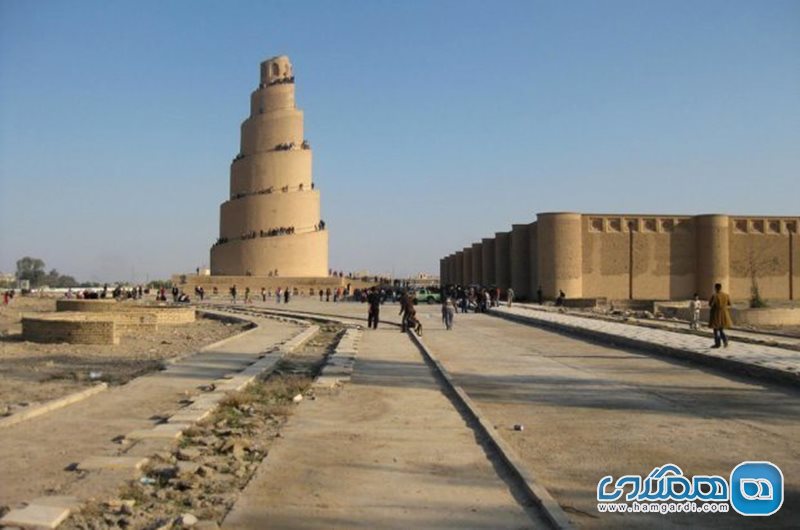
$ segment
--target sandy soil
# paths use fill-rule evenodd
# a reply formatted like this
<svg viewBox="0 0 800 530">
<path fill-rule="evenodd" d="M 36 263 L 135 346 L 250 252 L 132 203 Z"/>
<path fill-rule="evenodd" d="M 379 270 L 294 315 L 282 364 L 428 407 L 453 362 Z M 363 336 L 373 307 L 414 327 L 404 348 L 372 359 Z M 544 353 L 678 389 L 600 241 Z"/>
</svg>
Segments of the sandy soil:
<svg viewBox="0 0 800 530">
<path fill-rule="evenodd" d="M 55 311 L 55 300 L 51 298 L 23 297 L 17 296 L 8 307 L 0 307 L 0 416 L 9 414 L 26 407 L 80 390 L 98 381 L 105 381 L 112 385 L 121 384 L 141 375 L 161 368 L 165 360 L 191 353 L 207 345 L 242 331 L 244 324 L 230 324 L 208 319 L 199 319 L 195 323 L 167 327 L 135 337 L 123 337 L 118 345 L 40 344 L 21 340 L 21 314 Z"/>
<path fill-rule="evenodd" d="M 178 445 L 168 452 L 158 452 L 143 471 L 144 480 L 133 480 L 122 487 L 112 502 L 94 501 L 85 505 L 59 528 L 67 530 L 108 530 L 121 527 L 134 530 L 170 527 L 181 528 L 182 514 L 188 513 L 201 520 L 217 522 L 222 520 L 267 454 L 287 419 L 294 411 L 293 397 L 298 394 L 316 399 L 309 387 L 326 356 L 332 352 L 341 335 L 342 326 L 324 325 L 318 334 L 296 352 L 286 356 L 269 376 L 252 384 L 242 392 L 231 393 L 211 418 L 202 422 L 186 432 Z"/>
</svg>

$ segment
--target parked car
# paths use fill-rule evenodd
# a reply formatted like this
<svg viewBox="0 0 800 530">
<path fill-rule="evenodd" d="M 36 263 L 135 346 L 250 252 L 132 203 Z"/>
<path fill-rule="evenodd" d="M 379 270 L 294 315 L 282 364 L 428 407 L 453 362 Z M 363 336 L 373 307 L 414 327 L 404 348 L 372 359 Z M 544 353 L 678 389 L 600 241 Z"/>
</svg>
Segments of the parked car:
<svg viewBox="0 0 800 530">
<path fill-rule="evenodd" d="M 439 303 L 441 302 L 441 294 L 430 289 L 424 288 L 419 288 L 414 293 L 414 303 L 417 303 L 421 301 L 427 302 L 428 304 Z"/>
</svg>

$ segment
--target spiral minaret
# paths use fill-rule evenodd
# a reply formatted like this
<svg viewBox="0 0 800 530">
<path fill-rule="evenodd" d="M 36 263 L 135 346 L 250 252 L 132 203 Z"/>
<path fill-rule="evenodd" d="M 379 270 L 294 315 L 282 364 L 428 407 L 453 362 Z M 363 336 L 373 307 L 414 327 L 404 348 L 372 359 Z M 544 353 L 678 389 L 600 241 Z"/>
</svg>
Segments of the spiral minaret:
<svg viewBox="0 0 800 530">
<path fill-rule="evenodd" d="M 250 115 L 241 125 L 241 149 L 230 166 L 230 199 L 220 206 L 220 233 L 218 241 L 211 247 L 211 275 L 242 276 L 323 277 L 328 275 L 328 231 L 320 217 L 320 195 L 312 180 L 312 152 L 303 132 L 303 112 L 295 107 L 295 89 L 293 69 L 288 57 L 278 56 L 261 63 L 260 85 L 251 95 Z"/>
</svg>

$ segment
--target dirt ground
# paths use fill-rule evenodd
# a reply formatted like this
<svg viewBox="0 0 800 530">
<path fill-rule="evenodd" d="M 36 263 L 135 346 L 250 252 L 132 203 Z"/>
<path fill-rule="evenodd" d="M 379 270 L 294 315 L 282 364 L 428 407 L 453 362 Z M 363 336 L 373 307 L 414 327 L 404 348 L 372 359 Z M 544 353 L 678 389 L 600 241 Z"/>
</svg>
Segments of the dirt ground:
<svg viewBox="0 0 800 530">
<path fill-rule="evenodd" d="M 200 318 L 195 323 L 164 327 L 155 332 L 147 332 L 135 337 L 123 336 L 119 345 L 41 344 L 21 340 L 21 314 L 55 311 L 55 299 L 17 296 L 8 307 L 0 306 L 0 416 L 7 415 L 38 403 L 60 397 L 79 390 L 102 380 L 116 386 L 146 373 L 161 369 L 165 360 L 191 353 L 205 346 L 242 331 L 246 325 L 225 323 L 215 320 Z"/>
<path fill-rule="evenodd" d="M 285 357 L 272 373 L 252 384 L 244 391 L 231 393 L 211 418 L 200 423 L 187 431 L 173 450 L 156 454 L 144 470 L 141 479 L 133 480 L 122 487 L 112 501 L 96 501 L 86 504 L 60 527 L 66 530 L 107 530 L 118 528 L 141 530 L 156 528 L 184 528 L 199 520 L 216 523 L 222 521 L 270 449 L 272 444 L 296 406 L 293 397 L 301 393 L 308 399 L 316 399 L 309 386 L 328 354 L 332 353 L 343 331 L 342 326 L 324 325 L 316 336 L 297 351 Z"/>
</svg>

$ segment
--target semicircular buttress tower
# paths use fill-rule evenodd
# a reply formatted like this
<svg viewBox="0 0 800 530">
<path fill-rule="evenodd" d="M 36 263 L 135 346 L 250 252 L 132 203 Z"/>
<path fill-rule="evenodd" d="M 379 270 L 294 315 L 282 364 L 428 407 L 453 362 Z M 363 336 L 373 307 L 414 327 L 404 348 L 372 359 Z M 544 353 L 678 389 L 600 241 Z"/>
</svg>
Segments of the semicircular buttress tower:
<svg viewBox="0 0 800 530">
<path fill-rule="evenodd" d="M 251 95 L 250 115 L 241 125 L 241 150 L 232 163 L 230 174 L 230 199 L 220 206 L 220 239 L 211 247 L 211 275 L 240 276 L 326 277 L 328 273 L 328 236 L 326 228 L 320 217 L 320 195 L 312 180 L 312 150 L 304 138 L 303 112 L 295 107 L 295 89 L 293 69 L 287 56 L 278 56 L 261 63 L 260 85 Z"/>
</svg>

